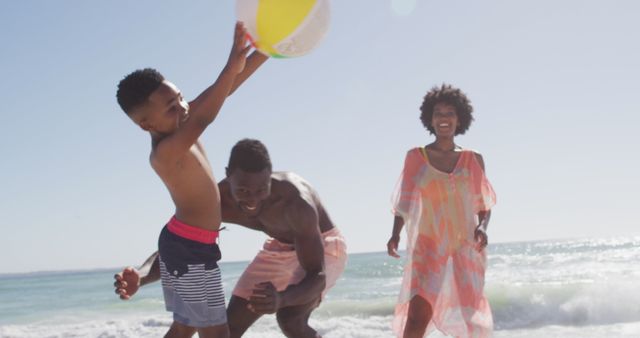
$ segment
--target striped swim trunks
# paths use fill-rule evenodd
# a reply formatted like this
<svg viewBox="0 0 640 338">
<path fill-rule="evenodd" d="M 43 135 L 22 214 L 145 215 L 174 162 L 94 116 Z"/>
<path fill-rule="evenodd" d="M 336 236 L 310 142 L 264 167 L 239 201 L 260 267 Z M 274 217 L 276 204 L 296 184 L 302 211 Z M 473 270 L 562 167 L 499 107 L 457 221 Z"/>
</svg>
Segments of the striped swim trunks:
<svg viewBox="0 0 640 338">
<path fill-rule="evenodd" d="M 185 224 L 173 217 L 161 232 L 158 243 L 159 249 L 161 278 L 166 310 L 173 313 L 174 321 L 192 327 L 207 327 L 225 324 L 227 320 L 224 294 L 221 281 L 221 275 L 217 262 L 222 257 L 216 241 L 218 233 L 214 231 L 209 231 Z"/>
</svg>

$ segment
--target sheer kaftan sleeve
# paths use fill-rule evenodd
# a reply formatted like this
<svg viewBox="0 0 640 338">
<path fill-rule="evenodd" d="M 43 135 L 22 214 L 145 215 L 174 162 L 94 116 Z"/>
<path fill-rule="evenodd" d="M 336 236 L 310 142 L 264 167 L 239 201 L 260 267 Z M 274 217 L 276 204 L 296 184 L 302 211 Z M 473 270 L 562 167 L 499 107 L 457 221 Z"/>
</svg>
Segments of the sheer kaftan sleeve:
<svg viewBox="0 0 640 338">
<path fill-rule="evenodd" d="M 420 156 L 420 152 L 418 148 L 415 148 L 407 152 L 404 163 L 404 166 L 395 188 L 392 198 L 392 208 L 394 215 L 403 217 L 407 221 L 408 216 L 413 208 L 420 198 L 420 192 L 417 184 L 418 176 L 422 163 Z"/>
<path fill-rule="evenodd" d="M 478 161 L 474 153 L 472 156 L 472 165 L 470 166 L 472 183 L 472 190 L 474 205 L 474 212 L 477 213 L 483 211 L 489 211 L 496 203 L 496 195 L 494 190 Z"/>
</svg>

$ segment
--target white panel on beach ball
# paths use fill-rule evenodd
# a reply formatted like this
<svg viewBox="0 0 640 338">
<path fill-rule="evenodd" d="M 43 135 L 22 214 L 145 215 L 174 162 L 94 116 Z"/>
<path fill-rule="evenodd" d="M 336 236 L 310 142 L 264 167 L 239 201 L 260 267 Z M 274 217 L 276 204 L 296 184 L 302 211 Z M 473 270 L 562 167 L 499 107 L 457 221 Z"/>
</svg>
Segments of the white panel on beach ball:
<svg viewBox="0 0 640 338">
<path fill-rule="evenodd" d="M 330 0 L 236 0 L 236 11 L 238 20 L 243 22 L 249 35 L 250 40 L 254 47 L 263 53 L 272 57 L 293 57 L 305 55 L 315 48 L 323 38 L 328 30 L 330 19 Z"/>
</svg>

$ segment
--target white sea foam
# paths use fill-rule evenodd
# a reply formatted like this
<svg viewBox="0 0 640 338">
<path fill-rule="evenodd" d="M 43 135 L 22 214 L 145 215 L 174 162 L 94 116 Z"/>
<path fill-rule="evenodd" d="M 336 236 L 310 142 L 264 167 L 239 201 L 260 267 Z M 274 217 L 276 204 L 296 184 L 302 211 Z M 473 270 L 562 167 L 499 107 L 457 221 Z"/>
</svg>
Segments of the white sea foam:
<svg viewBox="0 0 640 338">
<path fill-rule="evenodd" d="M 60 325 L 9 325 L 0 327 L 0 338 L 59 338 L 86 337 L 109 338 L 152 338 L 164 336 L 172 320 L 167 319 L 147 318 L 142 318 L 123 320 L 97 321 Z M 628 338 L 636 338 L 640 336 L 640 322 L 603 325 L 594 325 L 577 327 L 573 326 L 547 326 L 534 329 L 498 330 L 494 331 L 494 338 L 528 338 L 551 337 L 576 338 L 600 338 L 605 337 Z M 392 316 L 373 316 L 364 318 L 351 316 L 345 316 L 319 320 L 311 318 L 310 324 L 325 338 L 388 338 L 393 336 L 390 326 Z M 284 337 L 272 315 L 261 319 L 255 323 L 243 337 L 248 338 L 280 338 Z M 446 336 L 435 331 L 429 338 L 441 338 Z"/>
</svg>

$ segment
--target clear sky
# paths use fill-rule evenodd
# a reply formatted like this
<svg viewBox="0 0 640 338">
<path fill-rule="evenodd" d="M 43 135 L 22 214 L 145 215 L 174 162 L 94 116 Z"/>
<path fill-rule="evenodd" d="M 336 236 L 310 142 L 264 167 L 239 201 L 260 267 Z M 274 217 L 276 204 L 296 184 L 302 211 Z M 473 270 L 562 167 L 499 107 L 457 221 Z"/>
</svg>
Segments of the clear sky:
<svg viewBox="0 0 640 338">
<path fill-rule="evenodd" d="M 430 87 L 446 82 L 462 88 L 474 103 L 476 120 L 458 144 L 481 151 L 498 197 L 489 230 L 489 241 L 497 242 L 576 237 L 600 237 L 640 235 L 638 158 L 640 110 L 640 1 L 541 0 L 497 1 L 339 0 L 333 2 L 329 35 L 314 52 L 299 59 L 271 60 L 227 101 L 218 118 L 202 137 L 217 178 L 222 180 L 231 145 L 243 137 L 259 138 L 269 147 L 275 170 L 295 171 L 316 187 L 335 223 L 343 230 L 351 252 L 384 251 L 391 229 L 390 198 L 408 149 L 433 141 L 418 120 L 421 99 Z M 115 267 L 141 263 L 156 247 L 158 232 L 174 211 L 168 192 L 147 163 L 151 139 L 121 112 L 115 100 L 116 83 L 126 74 L 139 67 L 156 67 L 191 99 L 214 81 L 227 59 L 235 17 L 233 0 L 137 1 L 28 0 L 0 2 L 0 112 L 3 124 L 0 136 L 0 273 L 49 270 Z M 222 236 L 223 261 L 249 260 L 259 248 L 265 236 L 230 224 Z"/>
</svg>

